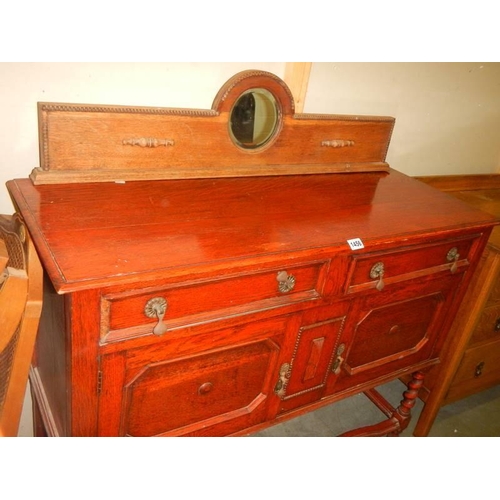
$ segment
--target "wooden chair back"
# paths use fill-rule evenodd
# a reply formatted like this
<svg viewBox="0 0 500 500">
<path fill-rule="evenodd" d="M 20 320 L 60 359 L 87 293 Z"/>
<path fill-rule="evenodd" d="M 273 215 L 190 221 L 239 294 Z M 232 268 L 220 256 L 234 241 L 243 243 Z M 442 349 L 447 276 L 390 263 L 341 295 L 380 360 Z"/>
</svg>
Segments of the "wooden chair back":
<svg viewBox="0 0 500 500">
<path fill-rule="evenodd" d="M 28 233 L 24 225 L 17 215 L 12 217 L 0 215 L 0 436 L 17 436 L 24 400 L 42 305 L 42 267 Z"/>
</svg>

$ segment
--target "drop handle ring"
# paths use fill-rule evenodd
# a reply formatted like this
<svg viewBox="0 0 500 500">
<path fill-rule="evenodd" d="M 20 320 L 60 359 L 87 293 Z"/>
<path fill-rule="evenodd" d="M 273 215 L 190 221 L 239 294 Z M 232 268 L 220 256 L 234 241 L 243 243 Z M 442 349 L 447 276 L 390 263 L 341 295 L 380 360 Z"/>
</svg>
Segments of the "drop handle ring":
<svg viewBox="0 0 500 500">
<path fill-rule="evenodd" d="M 287 383 L 290 376 L 290 363 L 285 363 L 280 367 L 279 377 L 274 389 L 275 394 L 281 398 L 285 395 Z"/>
<path fill-rule="evenodd" d="M 370 273 L 370 278 L 373 279 L 378 279 L 376 286 L 377 291 L 382 291 L 385 286 L 385 284 L 383 280 L 385 272 L 385 267 L 383 262 L 378 262 L 371 268 Z"/>
<path fill-rule="evenodd" d="M 332 365 L 331 371 L 336 375 L 340 374 L 342 364 L 345 360 L 343 356 L 342 356 L 344 352 L 346 347 L 344 343 L 341 343 L 338 347 L 336 353 L 336 357 L 334 362 Z"/>
<path fill-rule="evenodd" d="M 168 328 L 163 321 L 168 305 L 167 301 L 162 297 L 156 297 L 149 300 L 146 304 L 144 309 L 144 313 L 147 317 L 152 318 L 157 318 L 158 322 L 153 329 L 153 334 L 158 335 L 162 335 L 167 332 Z"/>
<path fill-rule="evenodd" d="M 457 270 L 458 266 L 458 261 L 460 257 L 460 253 L 459 255 L 458 250 L 455 246 L 449 250 L 449 251 L 446 258 L 448 262 L 452 263 L 451 268 L 450 266 L 450 271 L 453 275 Z"/>
</svg>

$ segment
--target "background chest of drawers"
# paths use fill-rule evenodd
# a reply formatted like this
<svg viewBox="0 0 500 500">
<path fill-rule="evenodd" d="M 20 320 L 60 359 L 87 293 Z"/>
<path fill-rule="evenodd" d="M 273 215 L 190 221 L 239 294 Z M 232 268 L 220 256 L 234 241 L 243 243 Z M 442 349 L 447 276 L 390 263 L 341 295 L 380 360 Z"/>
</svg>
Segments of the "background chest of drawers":
<svg viewBox="0 0 500 500">
<path fill-rule="evenodd" d="M 436 369 L 431 371 L 426 379 L 425 387 L 421 394 L 425 401 L 428 397 L 429 389 L 438 383 L 441 388 L 441 404 L 445 405 L 471 395 L 500 383 L 500 233 L 498 228 L 494 228 L 477 270 L 451 329 L 451 335 L 463 335 L 463 341 L 456 344 L 447 369 L 440 375 Z M 441 176 L 422 178 L 421 180 L 473 206 L 496 216 L 500 216 L 500 176 L 492 175 L 456 176 Z"/>
<path fill-rule="evenodd" d="M 44 303 L 31 377 L 37 435 L 82 436 L 195 436 L 245 434 L 361 392 L 367 392 L 388 417 L 378 431 L 399 432 L 407 419 L 425 373 L 451 351 L 450 327 L 497 219 L 389 168 L 384 161 L 394 120 L 386 117 L 294 116 L 291 93 L 277 77 L 253 71 L 230 80 L 216 96 L 212 111 L 196 111 L 46 104 L 39 107 L 42 165 L 27 179 L 9 181 L 8 190 L 33 239 L 45 271 Z M 236 109 L 240 113 L 241 98 L 261 86 L 275 99 L 274 133 L 258 147 L 231 128 Z M 393 409 L 374 390 L 375 386 L 414 373 L 400 408 Z M 422 413 L 431 421 L 440 404 L 428 404 Z"/>
</svg>

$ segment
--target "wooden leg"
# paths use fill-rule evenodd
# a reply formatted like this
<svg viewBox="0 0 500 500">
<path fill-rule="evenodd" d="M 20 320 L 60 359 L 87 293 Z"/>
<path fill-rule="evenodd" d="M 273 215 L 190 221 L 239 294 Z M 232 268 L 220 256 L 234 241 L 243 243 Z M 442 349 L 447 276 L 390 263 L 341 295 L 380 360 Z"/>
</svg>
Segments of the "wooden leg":
<svg viewBox="0 0 500 500">
<path fill-rule="evenodd" d="M 425 377 L 424 373 L 418 371 L 412 374 L 412 378 L 408 384 L 408 390 L 403 393 L 403 399 L 400 403 L 400 405 L 397 409 L 395 415 L 400 421 L 401 428 L 400 432 L 404 430 L 409 425 L 411 418 L 411 411 L 414 406 Z"/>
<path fill-rule="evenodd" d="M 390 405 L 375 391 L 370 391 L 368 396 L 389 418 L 377 424 L 363 427 L 341 434 L 342 437 L 361 437 L 384 436 L 397 436 L 409 425 L 411 418 L 411 411 L 415 404 L 419 391 L 423 384 L 424 375 L 421 371 L 414 372 L 410 381 L 408 382 L 407 389 L 403 394 L 403 398 L 400 403 L 400 405 L 389 414 Z"/>
</svg>

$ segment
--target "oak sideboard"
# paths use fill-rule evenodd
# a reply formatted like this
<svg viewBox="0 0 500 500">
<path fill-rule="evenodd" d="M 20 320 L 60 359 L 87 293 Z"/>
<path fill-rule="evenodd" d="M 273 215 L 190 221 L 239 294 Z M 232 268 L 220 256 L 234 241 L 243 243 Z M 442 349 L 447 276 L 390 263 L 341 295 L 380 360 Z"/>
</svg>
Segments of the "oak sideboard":
<svg viewBox="0 0 500 500">
<path fill-rule="evenodd" d="M 385 160 L 395 119 L 388 117 L 296 115 L 290 91 L 278 77 L 254 70 L 234 76 L 217 94 L 211 111 L 40 103 L 40 165 L 29 178 L 8 181 L 8 191 L 36 246 L 45 270 L 43 313 L 30 378 L 33 396 L 35 434 L 54 436 L 201 436 L 244 435 L 364 391 L 381 410 L 381 421 L 344 435 L 398 435 L 407 425 L 427 371 L 444 363 L 461 332 L 449 335 L 451 325 L 497 219 L 391 168 Z M 397 408 L 385 401 L 375 387 L 410 374 L 408 386 Z M 440 406 L 428 403 L 421 414 L 431 423 Z M 259 109 L 271 105 L 271 122 L 260 125 Z"/>
</svg>

